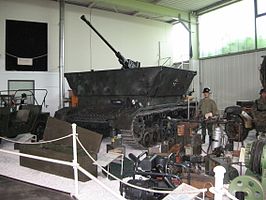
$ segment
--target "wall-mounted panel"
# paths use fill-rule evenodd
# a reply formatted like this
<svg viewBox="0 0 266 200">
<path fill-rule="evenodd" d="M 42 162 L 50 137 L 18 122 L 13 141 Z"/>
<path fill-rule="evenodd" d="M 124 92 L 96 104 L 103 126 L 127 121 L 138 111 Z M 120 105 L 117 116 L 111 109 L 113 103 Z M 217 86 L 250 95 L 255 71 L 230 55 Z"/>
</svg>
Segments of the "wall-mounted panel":
<svg viewBox="0 0 266 200">
<path fill-rule="evenodd" d="M 48 57 L 47 46 L 48 35 L 47 34 L 48 24 L 46 23 L 35 22 L 12 20 L 6 20 L 6 70 L 11 71 L 11 70 L 20 71 L 47 71 L 47 61 Z"/>
</svg>

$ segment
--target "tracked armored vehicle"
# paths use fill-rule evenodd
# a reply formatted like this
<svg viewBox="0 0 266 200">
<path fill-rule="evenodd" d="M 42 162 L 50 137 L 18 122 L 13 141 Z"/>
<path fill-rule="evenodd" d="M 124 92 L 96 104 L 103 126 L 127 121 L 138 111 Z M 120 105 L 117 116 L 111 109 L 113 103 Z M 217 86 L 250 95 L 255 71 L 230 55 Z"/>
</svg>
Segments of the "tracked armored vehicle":
<svg viewBox="0 0 266 200">
<path fill-rule="evenodd" d="M 84 72 L 65 73 L 65 76 L 73 92 L 78 98 L 79 103 L 77 107 L 73 108 L 64 108 L 56 112 L 55 117 L 101 133 L 106 136 L 113 132 L 121 133 L 124 142 L 133 145 L 140 145 L 146 147 L 160 141 L 168 141 L 172 143 L 176 132 L 172 130 L 177 128 L 169 123 L 168 118 L 186 119 L 193 115 L 194 110 L 192 105 L 188 106 L 188 102 L 182 101 L 196 73 L 193 71 L 173 68 L 160 66 L 148 67 L 139 67 L 139 63 L 123 58 L 120 53 L 115 51 L 112 46 L 104 39 L 102 40 L 112 49 L 122 65 L 122 69 Z M 83 15 L 82 18 L 88 25 L 93 26 L 87 21 Z"/>
</svg>

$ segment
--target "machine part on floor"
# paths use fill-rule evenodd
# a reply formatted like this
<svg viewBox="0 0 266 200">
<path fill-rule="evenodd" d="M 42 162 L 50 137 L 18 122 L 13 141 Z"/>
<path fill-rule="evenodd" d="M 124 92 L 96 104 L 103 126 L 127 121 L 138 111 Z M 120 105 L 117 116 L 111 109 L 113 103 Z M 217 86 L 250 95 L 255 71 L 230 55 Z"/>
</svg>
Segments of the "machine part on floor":
<svg viewBox="0 0 266 200">
<path fill-rule="evenodd" d="M 101 133 L 105 136 L 109 136 L 113 128 L 119 130 L 122 136 L 123 142 L 133 146 L 147 148 L 159 142 L 168 141 L 171 147 L 176 130 L 167 119 L 168 116 L 173 118 L 182 119 L 192 118 L 195 113 L 195 102 L 185 102 L 184 97 L 196 73 L 195 71 L 158 66 L 148 67 L 126 69 L 121 69 L 83 72 L 65 73 L 65 76 L 74 94 L 79 100 L 79 105 L 74 108 L 64 108 L 59 110 L 55 113 L 55 117 L 70 123 L 75 123 L 79 126 Z M 117 51 L 111 48 L 116 54 Z M 188 106 L 190 111 L 188 114 Z"/>
<path fill-rule="evenodd" d="M 220 126 L 216 126 L 218 127 L 215 127 L 212 137 L 212 144 L 211 142 L 212 146 L 212 150 L 214 150 L 222 146 L 222 137 L 223 131 L 221 127 Z"/>
<path fill-rule="evenodd" d="M 196 134 L 196 130 L 198 129 L 199 125 L 199 123 L 197 123 L 193 120 L 190 120 L 194 122 L 186 121 L 179 120 L 173 119 L 169 119 L 169 121 L 175 125 L 172 126 L 176 127 L 176 132 L 177 134 L 175 135 L 176 139 L 176 142 L 174 143 L 181 145 L 181 149 L 180 156 L 186 155 L 184 156 L 200 155 L 201 153 L 201 136 L 200 134 Z"/>
<path fill-rule="evenodd" d="M 151 192 L 143 191 L 120 183 L 120 194 L 123 196 L 124 193 L 126 199 L 135 200 L 140 200 L 138 199 L 145 200 L 159 200 L 165 197 L 167 195 L 163 194 L 155 193 Z M 155 181 L 150 179 L 146 180 L 140 179 L 132 179 L 127 182 L 130 184 L 148 189 L 155 188 L 159 188 L 158 182 Z"/>
<path fill-rule="evenodd" d="M 244 200 L 262 200 L 266 199 L 263 197 L 265 196 L 262 185 L 261 184 L 257 179 L 251 176 L 239 176 L 234 179 L 234 181 L 233 179 L 229 185 L 229 192 L 234 196 L 239 196 L 244 197 Z"/>
<path fill-rule="evenodd" d="M 188 181 L 190 184 L 190 172 L 189 167 L 185 164 L 176 164 L 174 160 L 175 160 L 175 156 L 170 155 L 166 157 L 155 154 L 150 156 L 146 153 L 148 152 L 144 152 L 137 157 L 133 154 L 129 154 L 129 158 L 134 162 L 134 174 L 131 180 L 128 181 L 128 183 L 145 188 L 151 189 L 162 190 L 172 190 L 176 188 L 180 183 L 181 185 L 181 180 L 179 176 L 171 173 L 173 167 L 182 169 L 186 169 L 188 172 Z M 125 194 L 126 198 L 133 200 L 142 199 L 152 199 L 157 200 L 164 198 L 165 194 L 147 192 L 136 189 L 121 183 L 120 186 L 120 191 L 121 195 Z M 143 179 L 136 179 L 136 175 L 140 175 L 146 177 Z"/>
<path fill-rule="evenodd" d="M 46 112 L 42 112 L 42 108 L 43 108 L 48 91 L 45 89 L 20 89 L 17 90 L 0 91 L 0 102 L 1 100 L 0 107 L 0 136 L 9 137 L 11 138 L 24 133 L 30 133 L 37 136 L 37 140 L 42 139 L 47 120 L 50 114 Z M 43 96 L 42 102 L 38 102 L 35 97 L 37 94 L 39 98 Z"/>
<path fill-rule="evenodd" d="M 185 136 L 181 136 L 183 137 L 178 136 L 176 141 L 177 144 L 181 145 L 179 154 L 177 155 L 184 161 L 188 161 L 192 159 L 192 157 L 195 157 L 200 156 L 201 152 L 201 135 L 197 134 L 191 134 L 193 135 Z"/>
<path fill-rule="evenodd" d="M 245 151 L 245 163 L 247 168 L 246 173 L 246 175 L 249 175 L 255 177 L 259 180 L 261 181 L 263 188 L 265 188 L 265 194 L 266 192 L 266 139 L 264 138 L 254 141 L 254 142 L 247 145 Z"/>
<path fill-rule="evenodd" d="M 239 106 L 230 106 L 226 108 L 224 112 L 224 118 L 228 120 L 228 123 L 225 124 L 225 130 L 228 137 L 229 142 L 231 142 L 231 143 L 235 141 L 237 142 L 241 142 L 245 140 L 248 134 L 249 130 L 253 129 L 252 128 L 252 120 L 250 116 L 246 113 L 243 116 L 243 109 Z"/>
<path fill-rule="evenodd" d="M 213 171 L 214 167 L 219 166 L 217 165 L 223 166 L 226 170 L 226 172 L 224 176 L 224 183 L 228 183 L 236 177 L 239 176 L 238 170 L 232 166 L 232 163 L 231 158 L 227 157 L 218 157 L 215 155 L 210 154 L 205 157 L 205 173 L 208 175 L 214 176 L 214 172 Z"/>
</svg>

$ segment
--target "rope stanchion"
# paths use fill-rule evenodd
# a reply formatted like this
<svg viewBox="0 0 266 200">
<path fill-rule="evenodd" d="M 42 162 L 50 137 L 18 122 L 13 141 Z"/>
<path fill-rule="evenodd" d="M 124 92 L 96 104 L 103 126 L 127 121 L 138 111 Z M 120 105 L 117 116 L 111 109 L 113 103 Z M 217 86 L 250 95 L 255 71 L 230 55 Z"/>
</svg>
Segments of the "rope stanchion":
<svg viewBox="0 0 266 200">
<path fill-rule="evenodd" d="M 78 166 L 79 168 L 77 153 L 77 142 L 76 137 L 77 139 L 78 135 L 76 131 L 77 126 L 76 124 L 72 124 L 72 131 L 73 147 L 73 162 L 74 178 L 74 186 L 75 190 L 74 195 L 77 199 L 79 195 L 78 175 Z"/>
<path fill-rule="evenodd" d="M 34 159 L 39 160 L 65 165 L 73 167 L 74 173 L 74 177 L 75 191 L 73 196 L 77 199 L 79 195 L 78 180 L 78 170 L 100 185 L 119 199 L 124 199 L 121 195 L 115 192 L 110 188 L 105 185 L 99 180 L 80 166 L 79 166 L 78 162 L 77 151 L 77 142 L 90 159 L 103 171 L 116 180 L 126 185 L 136 189 L 145 191 L 147 192 L 165 194 L 174 194 L 177 192 L 173 190 L 168 191 L 164 190 L 165 191 L 145 188 L 140 187 L 126 182 L 122 180 L 110 173 L 97 163 L 97 162 L 90 154 L 83 145 L 79 139 L 78 136 L 76 129 L 76 124 L 72 124 L 72 134 L 67 135 L 53 140 L 33 143 L 27 142 L 20 142 L 1 137 L 0 138 L 9 142 L 17 143 L 22 144 L 27 144 L 32 145 L 50 143 L 54 142 L 68 138 L 72 136 L 73 142 L 73 161 L 71 162 L 59 160 L 43 157 L 27 154 L 11 151 L 0 149 L 0 152 L 16 155 L 20 156 Z M 178 194 L 190 194 L 203 193 L 203 197 L 204 196 L 207 189 L 205 188 L 203 189 L 199 189 L 192 191 L 181 191 L 183 192 L 178 191 Z"/>
<path fill-rule="evenodd" d="M 72 128 L 73 146 L 73 161 L 74 177 L 75 188 L 75 192 L 73 196 L 77 198 L 79 197 L 78 179 L 78 170 L 81 171 L 81 172 L 92 180 L 96 181 L 96 183 L 97 183 L 103 187 L 112 194 L 118 199 L 122 200 L 126 200 L 121 195 L 116 193 L 110 188 L 105 185 L 99 180 L 90 173 L 88 172 L 84 169 L 78 164 L 77 149 L 78 134 L 76 130 L 77 130 L 77 126 L 76 124 L 72 124 Z"/>
<path fill-rule="evenodd" d="M 210 192 L 214 194 L 214 200 L 222 200 L 225 195 L 229 198 L 233 200 L 237 200 L 238 199 L 231 194 L 230 194 L 228 190 L 224 188 L 223 184 L 224 178 L 224 174 L 226 173 L 226 169 L 222 166 L 217 166 L 214 168 L 215 178 L 215 186 L 210 188 Z"/>
</svg>

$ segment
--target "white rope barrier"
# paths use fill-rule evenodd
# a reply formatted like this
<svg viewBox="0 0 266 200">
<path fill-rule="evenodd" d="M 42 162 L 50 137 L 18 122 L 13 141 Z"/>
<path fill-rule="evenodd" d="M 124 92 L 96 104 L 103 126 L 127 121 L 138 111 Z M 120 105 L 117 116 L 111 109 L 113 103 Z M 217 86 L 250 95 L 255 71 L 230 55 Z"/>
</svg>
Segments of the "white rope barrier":
<svg viewBox="0 0 266 200">
<path fill-rule="evenodd" d="M 111 189 L 109 188 L 100 181 L 98 179 L 88 172 L 78 165 L 80 164 L 77 163 L 77 148 L 73 148 L 74 155 L 76 154 L 74 157 L 73 162 L 58 160 L 44 157 L 21 153 L 7 150 L 0 149 L 0 152 L 25 157 L 48 162 L 59 164 L 73 167 L 74 171 L 75 171 L 74 176 L 74 184 L 75 189 L 74 194 L 71 194 L 71 196 L 73 196 L 78 199 L 79 195 L 78 180 L 78 170 L 79 170 L 91 179 L 95 181 L 102 186 L 112 194 L 119 199 L 124 200 L 126 199 L 122 197 L 122 196 L 116 193 Z M 74 129 L 75 125 L 72 126 L 73 130 L 73 147 L 77 137 L 76 129 L 75 128 Z M 74 146 L 77 147 L 77 145 Z"/>
<path fill-rule="evenodd" d="M 49 158 L 38 156 L 36 156 L 28 154 L 21 153 L 7 150 L 0 149 L 0 152 L 6 153 L 19 156 L 30 158 L 38 160 L 50 162 L 54 163 L 59 164 L 70 166 L 73 166 L 73 163 L 72 162 L 59 160 Z"/>
<path fill-rule="evenodd" d="M 96 181 L 96 183 L 97 183 L 103 187 L 111 193 L 116 197 L 119 199 L 124 200 L 126 199 L 122 197 L 122 196 L 116 193 L 111 189 L 109 188 L 100 181 L 95 177 L 84 169 L 78 165 L 74 165 L 73 162 L 64 161 L 60 160 L 52 159 L 44 157 L 36 156 L 33 155 L 16 152 L 0 149 L 0 153 L 1 152 L 14 155 L 30 158 L 38 160 L 45 161 L 58 164 L 70 166 L 74 168 L 75 167 L 92 180 Z M 75 194 L 70 196 L 74 196 L 77 198 L 79 197 L 78 188 L 77 184 L 76 186 L 76 180 L 75 183 Z M 77 178 L 76 176 L 75 178 Z M 77 183 L 78 185 L 78 182 Z"/>
<path fill-rule="evenodd" d="M 0 139 L 5 140 L 5 141 L 14 143 L 19 144 L 34 145 L 36 145 L 43 144 L 56 142 L 70 137 L 73 135 L 71 134 L 64 136 L 63 137 L 51 140 L 44 141 L 40 142 L 21 142 L 5 138 L 6 137 L 1 137 L 0 135 Z"/>
<path fill-rule="evenodd" d="M 97 163 L 97 162 L 90 154 L 83 145 L 79 139 L 76 130 L 76 124 L 72 124 L 72 134 L 67 135 L 53 140 L 33 143 L 27 142 L 20 142 L 8 139 L 1 137 L 0 138 L 7 141 L 15 143 L 32 145 L 33 144 L 41 144 L 50 143 L 65 139 L 72 136 L 73 142 L 73 160 L 72 162 L 53 159 L 44 157 L 27 154 L 11 151 L 0 149 L 0 152 L 11 154 L 34 159 L 39 160 L 50 162 L 54 163 L 73 167 L 74 173 L 74 186 L 75 188 L 74 195 L 77 199 L 79 195 L 78 180 L 78 170 L 80 171 L 91 179 L 95 181 L 104 188 L 117 198 L 120 199 L 124 199 L 122 200 L 126 199 L 105 185 L 99 180 L 90 173 L 81 167 L 79 165 L 77 157 L 77 141 L 81 147 L 87 155 L 100 169 L 113 178 L 124 184 L 133 188 L 148 192 L 154 193 L 167 194 L 174 194 L 177 192 L 173 190 L 168 191 L 164 190 L 165 191 L 145 188 L 140 187 L 126 182 L 122 180 L 110 173 Z M 190 194 L 203 193 L 203 197 L 207 191 L 207 190 L 208 189 L 204 188 L 203 189 L 199 189 L 191 191 L 181 191 L 183 192 L 178 191 L 178 194 Z"/>
<path fill-rule="evenodd" d="M 175 191 L 171 191 L 163 190 L 165 191 L 159 190 L 157 190 L 149 189 L 137 186 L 126 182 L 122 180 L 110 173 L 97 163 L 97 162 L 89 153 L 82 144 L 79 139 L 80 138 L 76 138 L 78 142 L 81 147 L 93 162 L 102 170 L 110 176 L 115 179 L 122 183 L 131 187 L 137 189 L 145 191 L 154 193 L 167 194 L 175 193 Z M 183 194 L 190 194 L 200 193 L 204 193 L 208 190 L 204 188 L 205 189 L 199 189 L 192 191 L 188 191 L 184 192 Z M 180 194 L 182 194 L 182 193 L 178 192 Z"/>
</svg>

